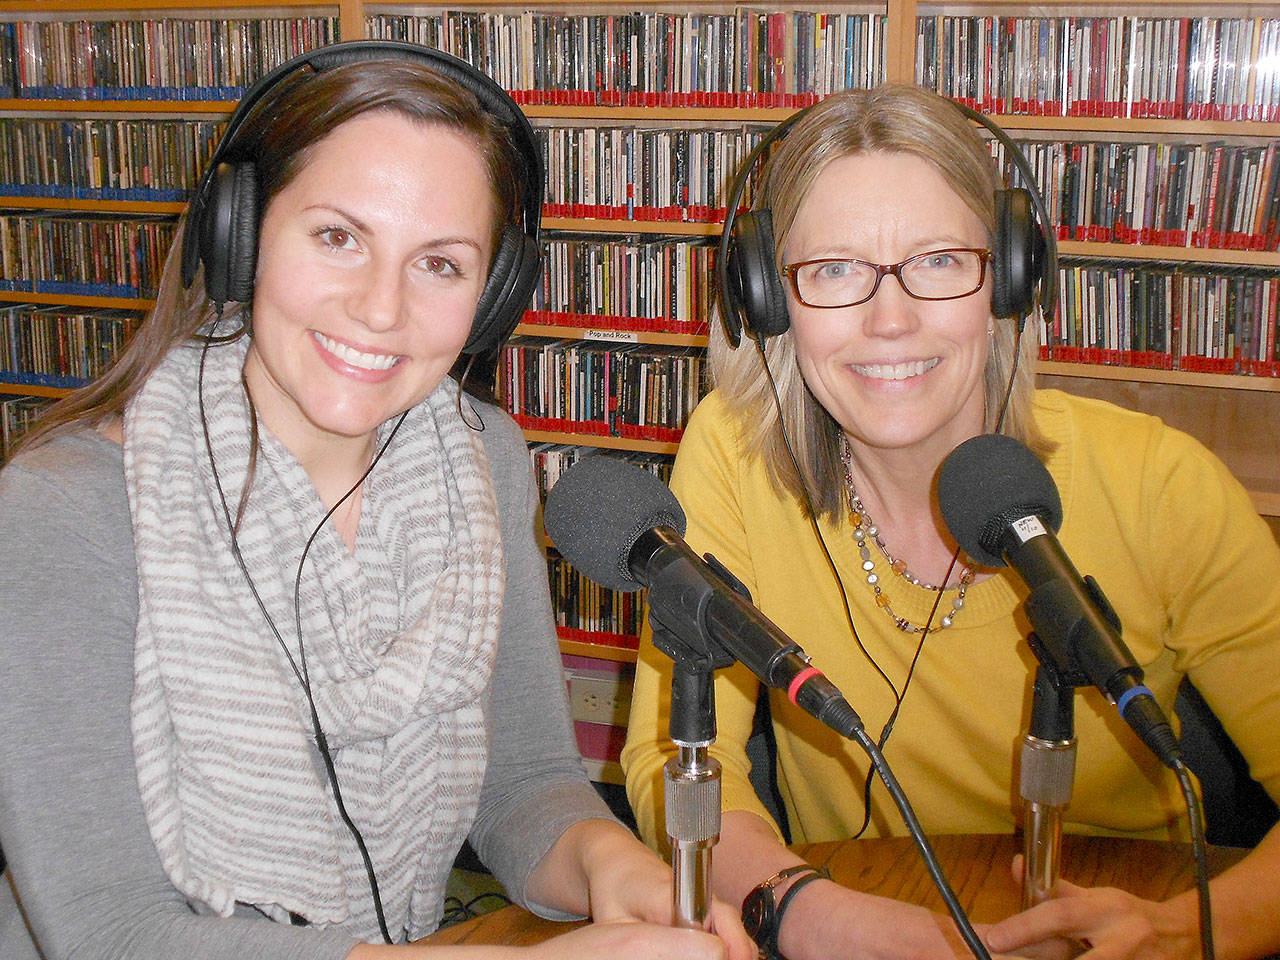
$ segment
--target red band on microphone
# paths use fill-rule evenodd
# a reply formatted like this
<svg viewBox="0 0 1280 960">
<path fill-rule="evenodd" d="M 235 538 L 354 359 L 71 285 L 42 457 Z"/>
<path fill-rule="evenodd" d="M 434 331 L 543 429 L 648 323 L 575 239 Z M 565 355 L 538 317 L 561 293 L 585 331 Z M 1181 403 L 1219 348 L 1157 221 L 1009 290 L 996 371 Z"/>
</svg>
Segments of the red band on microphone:
<svg viewBox="0 0 1280 960">
<path fill-rule="evenodd" d="M 807 680 L 814 676 L 822 676 L 821 671 L 815 667 L 810 666 L 799 672 L 790 684 L 787 690 L 788 699 L 794 704 L 798 706 L 797 699 L 798 693 L 800 689 Z"/>
</svg>

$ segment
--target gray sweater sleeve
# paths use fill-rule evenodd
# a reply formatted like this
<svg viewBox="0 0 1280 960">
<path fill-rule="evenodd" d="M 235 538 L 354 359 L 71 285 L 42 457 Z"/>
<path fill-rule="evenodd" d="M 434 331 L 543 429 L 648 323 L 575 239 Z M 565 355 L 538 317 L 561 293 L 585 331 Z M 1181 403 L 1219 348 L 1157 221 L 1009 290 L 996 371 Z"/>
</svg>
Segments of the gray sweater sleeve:
<svg viewBox="0 0 1280 960">
<path fill-rule="evenodd" d="M 157 856 L 144 819 L 135 774 L 129 716 L 137 603 L 132 537 L 119 447 L 93 433 L 60 438 L 28 453 L 0 473 L 0 704 L 0 837 L 12 883 L 0 885 L 0 955 L 8 960 L 35 958 L 35 942 L 45 960 L 192 960 L 242 960 L 246 957 L 294 960 L 339 960 L 356 942 L 342 932 L 290 927 L 246 916 L 224 919 L 196 914 L 170 883 Z"/>
<path fill-rule="evenodd" d="M 0 723 L 0 838 L 12 885 L 0 881 L 0 957 L 10 960 L 44 959 L 239 960 L 243 957 L 320 960 L 344 958 L 355 942 L 343 932 L 284 926 L 247 914 L 224 919 L 196 914 L 170 883 L 154 850 L 141 807 L 135 773 L 129 717 L 137 609 L 135 563 L 119 446 L 94 434 L 76 434 L 28 452 L 0 473 Z M 520 903 L 530 872 L 568 826 L 588 817 L 610 816 L 585 777 L 573 741 L 550 609 L 545 566 L 534 532 L 537 499 L 523 437 L 507 416 L 485 406 L 486 442 L 498 497 L 507 569 L 503 626 L 489 707 L 491 758 L 471 839 L 478 853 Z"/>
<path fill-rule="evenodd" d="M 566 690 L 550 604 L 546 564 L 539 541 L 538 503 L 527 446 L 515 422 L 498 410 L 487 406 L 479 408 L 486 426 L 483 436 L 498 496 L 506 567 L 506 589 L 498 654 L 490 702 L 490 754 L 478 812 L 470 839 L 480 858 L 516 900 L 542 916 L 564 920 L 568 915 L 528 901 L 524 892 L 530 873 L 567 827 L 584 819 L 613 817 L 585 775 L 570 725 Z"/>
</svg>

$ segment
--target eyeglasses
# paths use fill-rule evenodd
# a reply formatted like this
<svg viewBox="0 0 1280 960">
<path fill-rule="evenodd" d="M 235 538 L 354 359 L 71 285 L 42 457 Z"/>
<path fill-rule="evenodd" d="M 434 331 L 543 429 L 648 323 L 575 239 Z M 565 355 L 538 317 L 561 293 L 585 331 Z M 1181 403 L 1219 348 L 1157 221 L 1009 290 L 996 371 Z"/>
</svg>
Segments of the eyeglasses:
<svg viewBox="0 0 1280 960">
<path fill-rule="evenodd" d="M 819 308 L 840 308 L 864 303 L 874 296 L 883 278 L 889 274 L 896 276 L 905 293 L 914 299 L 934 301 L 962 298 L 977 292 L 984 283 L 987 265 L 992 255 L 990 250 L 975 248 L 947 248 L 921 253 L 896 264 L 884 265 L 856 259 L 816 259 L 783 265 L 782 273 L 789 278 L 796 297 L 803 305 Z"/>
</svg>

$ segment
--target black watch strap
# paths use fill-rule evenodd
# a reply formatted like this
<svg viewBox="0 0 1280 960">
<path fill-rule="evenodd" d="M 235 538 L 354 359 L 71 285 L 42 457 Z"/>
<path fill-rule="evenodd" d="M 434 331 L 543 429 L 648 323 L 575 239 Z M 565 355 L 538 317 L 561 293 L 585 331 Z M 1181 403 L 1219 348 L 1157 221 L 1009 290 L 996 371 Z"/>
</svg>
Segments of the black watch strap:
<svg viewBox="0 0 1280 960">
<path fill-rule="evenodd" d="M 779 871 L 752 889 L 744 899 L 742 908 L 744 925 L 757 944 L 765 960 L 782 960 L 777 944 L 783 907 L 789 903 L 793 891 L 814 879 L 830 877 L 827 870 L 806 864 L 799 864 Z M 777 904 L 774 899 L 774 889 L 782 880 L 799 875 Z"/>
<path fill-rule="evenodd" d="M 786 891 L 778 904 L 774 917 L 774 928 L 772 936 L 772 945 L 775 955 L 782 960 L 782 956 L 778 947 L 778 939 L 785 911 L 798 891 L 810 882 L 821 879 L 830 879 L 830 875 L 825 868 L 816 868 L 813 872 L 805 874 L 797 878 Z"/>
</svg>

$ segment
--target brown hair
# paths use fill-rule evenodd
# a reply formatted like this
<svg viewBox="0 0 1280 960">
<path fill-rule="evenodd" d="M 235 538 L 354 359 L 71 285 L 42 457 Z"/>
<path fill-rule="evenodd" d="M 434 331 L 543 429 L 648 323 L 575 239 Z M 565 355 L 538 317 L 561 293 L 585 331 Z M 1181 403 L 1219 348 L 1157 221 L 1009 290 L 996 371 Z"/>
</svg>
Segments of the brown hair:
<svg viewBox="0 0 1280 960">
<path fill-rule="evenodd" d="M 519 221 L 522 183 L 519 160 L 506 127 L 482 106 L 476 95 L 431 70 L 428 66 L 405 58 L 354 62 L 317 73 L 301 71 L 284 79 L 253 108 L 235 134 L 235 155 L 251 157 L 257 174 L 259 214 L 306 166 L 316 145 L 344 122 L 371 111 L 390 111 L 425 125 L 438 125 L 470 137 L 484 159 L 494 200 L 491 248 L 496 252 L 499 238 L 507 225 Z M 215 318 L 215 308 L 206 295 L 202 268 L 189 290 L 181 283 L 181 251 L 186 223 L 184 218 L 166 260 L 155 305 L 120 357 L 103 376 L 52 405 L 19 445 L 35 445 L 79 425 L 97 426 L 123 410 L 172 348 L 191 339 Z M 251 303 L 227 305 L 218 332 L 248 329 Z M 455 363 L 453 374 L 458 377 L 469 357 Z"/>
<path fill-rule="evenodd" d="M 995 234 L 994 198 L 1000 182 L 986 145 L 967 119 L 949 101 L 925 89 L 908 85 L 886 85 L 875 89 L 839 92 L 809 109 L 778 144 L 767 166 L 756 206 L 770 208 L 775 240 L 775 266 L 781 269 L 781 257 L 801 203 L 825 166 L 838 158 L 874 151 L 912 154 L 931 164 L 984 225 L 990 238 Z M 766 341 L 765 352 L 777 386 L 782 418 L 753 343 L 737 349 L 730 346 L 721 325 L 713 325 L 709 354 L 713 383 L 746 426 L 747 451 L 763 457 L 774 486 L 804 500 L 801 482 L 787 452 L 780 424 L 786 427 L 817 515 L 835 517 L 845 509 L 843 470 L 839 450 L 840 426 L 807 389 L 797 363 L 793 333 L 789 330 Z M 1047 447 L 1031 416 L 1037 337 L 1029 333 L 1021 336 L 1021 354 L 1002 432 L 1013 435 L 1040 453 Z M 988 430 L 993 430 L 1018 347 L 1015 323 L 1001 320 L 996 326 L 984 380 Z"/>
</svg>

